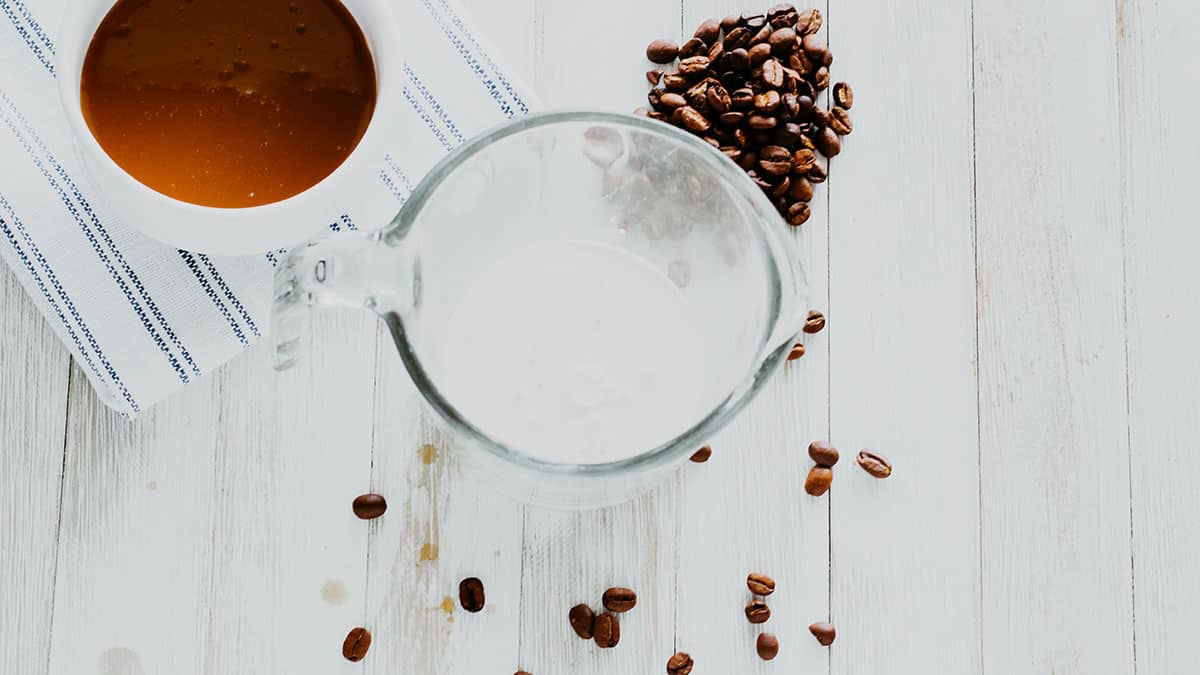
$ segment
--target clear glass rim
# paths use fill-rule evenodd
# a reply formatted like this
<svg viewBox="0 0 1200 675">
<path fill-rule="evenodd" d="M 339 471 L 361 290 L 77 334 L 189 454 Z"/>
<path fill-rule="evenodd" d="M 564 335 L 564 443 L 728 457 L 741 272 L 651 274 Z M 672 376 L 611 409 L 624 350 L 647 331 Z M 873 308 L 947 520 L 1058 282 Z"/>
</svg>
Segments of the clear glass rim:
<svg viewBox="0 0 1200 675">
<path fill-rule="evenodd" d="M 490 454 L 518 466 L 549 475 L 605 477 L 653 469 L 694 453 L 704 440 L 721 429 L 754 398 L 789 351 L 791 341 L 773 345 L 781 323 L 789 319 L 782 294 L 788 286 L 803 288 L 803 271 L 791 245 L 786 242 L 779 226 L 785 226 L 766 196 L 739 166 L 698 138 L 668 124 L 634 115 L 582 110 L 567 110 L 529 114 L 503 123 L 459 146 L 442 159 L 417 186 L 401 209 L 380 236 L 387 242 L 403 240 L 428 201 L 449 175 L 482 150 L 507 137 L 533 129 L 564 123 L 592 123 L 617 125 L 662 136 L 695 151 L 699 159 L 735 187 L 763 217 L 751 225 L 759 251 L 770 264 L 768 273 L 773 311 L 753 364 L 727 395 L 693 425 L 670 440 L 634 456 L 611 462 L 592 464 L 558 463 L 533 457 L 496 440 L 470 422 L 439 391 L 415 353 L 399 314 L 381 312 L 391 331 L 405 367 L 424 399 L 455 432 L 465 435 Z"/>
</svg>

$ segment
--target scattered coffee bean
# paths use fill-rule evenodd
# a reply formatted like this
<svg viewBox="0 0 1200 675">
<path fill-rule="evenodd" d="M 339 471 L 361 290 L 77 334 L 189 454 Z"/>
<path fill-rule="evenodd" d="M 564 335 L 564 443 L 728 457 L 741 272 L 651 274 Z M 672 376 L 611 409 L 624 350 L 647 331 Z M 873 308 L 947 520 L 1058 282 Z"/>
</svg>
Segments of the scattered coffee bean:
<svg viewBox="0 0 1200 675">
<path fill-rule="evenodd" d="M 804 224 L 811 216 L 811 208 L 807 202 L 797 201 L 789 206 L 785 219 L 788 224 L 794 227 L 798 227 Z"/>
<path fill-rule="evenodd" d="M 597 646 L 605 649 L 614 647 L 618 644 L 620 637 L 620 630 L 618 618 L 615 614 L 607 612 L 596 617 L 593 627 L 593 637 Z"/>
<path fill-rule="evenodd" d="M 834 103 L 839 107 L 848 110 L 852 108 L 854 100 L 853 90 L 850 85 L 844 82 L 838 82 L 833 86 L 832 95 Z"/>
<path fill-rule="evenodd" d="M 359 662 L 365 657 L 370 647 L 372 638 L 370 633 L 366 628 L 360 627 L 356 627 L 350 631 L 344 641 L 342 651 L 344 658 L 352 662 Z"/>
<path fill-rule="evenodd" d="M 830 128 L 840 135 L 847 135 L 851 133 L 853 129 L 852 121 L 848 112 L 843 107 L 835 107 L 830 110 Z"/>
<path fill-rule="evenodd" d="M 808 494 L 819 497 L 826 493 L 830 488 L 833 478 L 833 473 L 829 468 L 820 466 L 814 466 L 810 471 L 805 482 L 805 489 Z"/>
<path fill-rule="evenodd" d="M 614 587 L 605 591 L 602 597 L 602 601 L 605 608 L 613 612 L 622 613 L 629 611 L 636 605 L 637 599 L 637 595 L 632 589 L 621 587 Z"/>
<path fill-rule="evenodd" d="M 826 327 L 826 318 L 820 311 L 814 310 L 810 310 L 804 324 L 803 331 L 808 334 L 814 334 L 818 333 Z"/>
<path fill-rule="evenodd" d="M 771 616 L 771 611 L 764 601 L 758 600 L 751 600 L 745 607 L 745 614 L 748 621 L 752 624 L 761 624 L 766 622 Z"/>
<path fill-rule="evenodd" d="M 811 459 L 820 467 L 831 468 L 839 461 L 840 455 L 837 449 L 828 443 L 823 441 L 814 441 L 808 448 L 808 453 Z"/>
<path fill-rule="evenodd" d="M 358 496 L 354 499 L 352 505 L 352 510 L 357 517 L 364 520 L 368 520 L 380 517 L 387 511 L 387 503 L 385 498 L 381 495 L 373 493 L 369 493 Z"/>
<path fill-rule="evenodd" d="M 692 671 L 695 663 L 689 654 L 682 652 L 678 652 L 668 659 L 666 668 L 668 675 L 689 675 Z"/>
<path fill-rule="evenodd" d="M 774 659 L 778 655 L 779 649 L 779 642 L 775 635 L 768 633 L 762 633 L 757 637 L 756 644 L 756 650 L 759 657 L 764 660 L 769 661 Z"/>
<path fill-rule="evenodd" d="M 775 589 L 775 581 L 769 576 L 759 573 L 750 573 L 747 578 L 747 585 L 751 593 L 758 595 L 765 596 L 771 595 Z"/>
<path fill-rule="evenodd" d="M 594 613 L 588 605 L 584 604 L 580 604 L 571 608 L 569 612 L 569 622 L 572 628 L 579 637 L 583 639 L 591 639 L 593 636 L 593 627 L 595 619 Z"/>
<path fill-rule="evenodd" d="M 809 630 L 816 638 L 821 645 L 828 646 L 832 644 L 836 637 L 836 632 L 835 628 L 831 623 L 823 622 L 818 622 L 810 625 Z"/>
<path fill-rule="evenodd" d="M 712 451 L 711 446 L 705 445 L 694 453 L 690 458 L 690 461 L 697 463 L 704 463 L 712 456 Z"/>
<path fill-rule="evenodd" d="M 878 479 L 883 479 L 889 477 L 892 472 L 892 466 L 885 457 L 871 450 L 863 450 L 858 453 L 856 460 L 859 466 L 863 468 L 866 472 Z"/>
<path fill-rule="evenodd" d="M 801 343 L 796 343 L 792 348 L 787 358 L 788 361 L 796 360 L 804 356 L 805 352 L 805 346 Z"/>
<path fill-rule="evenodd" d="M 648 46 L 646 52 L 647 59 L 654 63 L 665 64 L 672 62 L 677 58 L 679 51 L 679 47 L 675 42 L 668 40 L 662 39 L 651 42 Z"/>
<path fill-rule="evenodd" d="M 520 670 L 522 671 L 515 671 L 517 672 L 513 675 L 530 675 L 532 674 L 527 671 L 526 671 Z"/>
<path fill-rule="evenodd" d="M 646 72 L 646 77 L 651 85 L 658 85 L 662 79 L 664 74 L 661 70 L 650 70 Z"/>
<path fill-rule="evenodd" d="M 460 604 L 464 610 L 470 613 L 476 613 L 482 611 L 485 605 L 485 595 L 483 583 L 480 579 L 473 577 L 464 579 L 460 582 L 459 593 Z"/>
</svg>

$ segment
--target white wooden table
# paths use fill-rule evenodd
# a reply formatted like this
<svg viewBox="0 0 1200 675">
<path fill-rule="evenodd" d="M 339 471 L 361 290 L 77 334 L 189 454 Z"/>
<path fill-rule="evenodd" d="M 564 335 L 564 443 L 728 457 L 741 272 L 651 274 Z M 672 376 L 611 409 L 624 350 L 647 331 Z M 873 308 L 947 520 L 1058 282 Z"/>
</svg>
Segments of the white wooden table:
<svg viewBox="0 0 1200 675">
<path fill-rule="evenodd" d="M 386 338 L 367 316 L 319 318 L 313 342 L 329 346 L 297 372 L 273 376 L 264 345 L 129 424 L 103 408 L 5 268 L 0 281 L 0 674 L 137 675 L 312 673 L 661 673 L 676 648 L 693 653 L 699 673 L 1172 675 L 1198 672 L 1193 642 L 1200 629 L 1200 486 L 1200 278 L 1195 194 L 1200 142 L 1196 42 L 1200 5 L 1182 0 L 932 0 L 918 3 L 830 0 L 822 7 L 836 59 L 833 76 L 856 87 L 855 129 L 799 238 L 828 328 L 715 443 L 714 459 L 632 503 L 600 512 L 562 513 L 526 508 L 470 486 L 426 419 Z M 727 0 L 469 1 L 483 31 L 551 105 L 632 109 L 643 100 L 644 43 L 758 2 Z M 641 592 L 618 648 L 603 652 L 571 635 L 566 610 L 616 583 Z M 829 436 L 845 455 L 875 446 L 895 460 L 894 478 L 877 482 L 844 461 L 831 494 L 819 499 L 803 494 L 807 442 Z M 745 575 L 754 569 L 777 577 L 770 628 L 783 643 L 775 663 L 760 663 L 743 613 Z M 490 602 L 480 616 L 442 607 L 467 574 L 484 579 Z M 351 517 L 349 501 L 370 488 L 392 497 L 388 515 L 368 525 Z M 376 642 L 361 665 L 342 660 L 340 641 L 356 624 L 371 627 Z M 829 615 L 840 633 L 832 649 L 818 647 L 805 626 Z"/>
</svg>

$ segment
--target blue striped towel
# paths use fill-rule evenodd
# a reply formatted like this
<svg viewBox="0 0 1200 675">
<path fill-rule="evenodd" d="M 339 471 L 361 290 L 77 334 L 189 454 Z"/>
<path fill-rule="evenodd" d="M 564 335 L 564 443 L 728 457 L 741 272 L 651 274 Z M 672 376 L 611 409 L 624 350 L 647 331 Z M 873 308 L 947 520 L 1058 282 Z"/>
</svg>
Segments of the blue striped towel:
<svg viewBox="0 0 1200 675">
<path fill-rule="evenodd" d="M 263 336 L 267 325 L 272 273 L 282 251 L 244 258 L 217 258 L 175 249 L 151 240 L 121 223 L 93 189 L 75 156 L 74 142 L 58 98 L 55 81 L 53 33 L 70 0 L 0 0 L 0 169 L 0 251 L 106 404 L 132 417 L 184 385 L 230 360 Z M 528 111 L 533 97 L 499 66 L 467 24 L 461 10 L 450 0 L 397 0 L 397 40 L 404 52 L 402 92 L 407 107 L 400 110 L 395 141 L 377 175 L 378 189 L 398 206 L 435 162 L 468 136 Z M 316 215 L 333 230 L 380 227 L 383 222 L 364 222 L 352 204 L 330 204 L 328 213 Z"/>
</svg>

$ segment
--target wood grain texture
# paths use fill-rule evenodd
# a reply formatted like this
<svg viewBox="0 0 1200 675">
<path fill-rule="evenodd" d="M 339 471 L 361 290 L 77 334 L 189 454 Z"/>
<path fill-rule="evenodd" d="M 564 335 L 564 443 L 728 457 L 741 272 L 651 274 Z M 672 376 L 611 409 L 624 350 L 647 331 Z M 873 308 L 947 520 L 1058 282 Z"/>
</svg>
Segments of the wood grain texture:
<svg viewBox="0 0 1200 675">
<path fill-rule="evenodd" d="M 978 440 L 975 363 L 975 267 L 972 233 L 971 23 L 968 5 L 956 0 L 942 0 L 917 6 L 843 0 L 830 3 L 827 22 L 837 75 L 855 87 L 854 130 L 830 168 L 830 252 L 831 436 L 845 456 L 832 492 L 832 619 L 840 634 L 832 649 L 832 673 L 909 672 L 975 673 L 980 671 Z M 895 473 L 886 480 L 873 479 L 853 463 L 862 448 L 875 448 L 894 462 Z"/>
<path fill-rule="evenodd" d="M 1188 4 L 1138 1 L 1119 3 L 1118 27 L 1124 191 L 1126 280 L 1133 541 L 1136 673 L 1186 673 L 1196 669 L 1197 656 L 1187 637 L 1200 631 L 1200 582 L 1195 573 L 1196 552 L 1200 549 L 1200 533 L 1190 524 L 1200 512 L 1200 495 L 1194 482 L 1200 470 L 1197 440 L 1200 436 L 1200 355 L 1192 345 L 1200 331 L 1200 277 L 1195 262 L 1200 243 L 1192 187 L 1200 150 L 1200 133 L 1190 112 L 1200 108 L 1200 90 L 1178 83 L 1195 79 L 1194 37 L 1200 29 L 1200 12 Z"/>
<path fill-rule="evenodd" d="M 48 656 L 54 600 L 54 572 L 58 551 L 57 536 L 63 453 L 63 432 L 67 409 L 67 389 L 70 358 L 10 270 L 0 265 L 0 571 L 0 673 L 44 672 Z"/>
<path fill-rule="evenodd" d="M 975 107 L 976 115 L 981 442 L 983 671 L 1005 673 L 1132 673 L 1133 661 L 1121 209 L 1115 5 L 1105 4 L 991 0 L 975 3 Z"/>
</svg>

